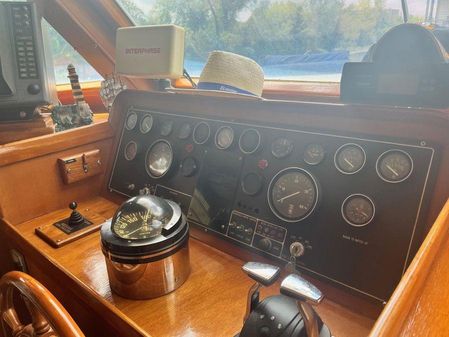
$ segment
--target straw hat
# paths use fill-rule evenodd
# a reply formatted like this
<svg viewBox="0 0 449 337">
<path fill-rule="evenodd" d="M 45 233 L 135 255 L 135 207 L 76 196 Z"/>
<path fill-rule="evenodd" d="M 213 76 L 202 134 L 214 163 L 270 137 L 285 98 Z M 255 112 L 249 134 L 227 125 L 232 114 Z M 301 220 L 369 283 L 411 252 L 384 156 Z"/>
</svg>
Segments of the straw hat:
<svg viewBox="0 0 449 337">
<path fill-rule="evenodd" d="M 262 68 L 253 60 L 246 57 L 228 52 L 218 51 L 214 51 L 209 54 L 207 62 L 200 76 L 198 84 L 198 89 L 213 90 L 217 90 L 251 95 L 258 96 L 262 95 L 264 76 Z"/>
</svg>

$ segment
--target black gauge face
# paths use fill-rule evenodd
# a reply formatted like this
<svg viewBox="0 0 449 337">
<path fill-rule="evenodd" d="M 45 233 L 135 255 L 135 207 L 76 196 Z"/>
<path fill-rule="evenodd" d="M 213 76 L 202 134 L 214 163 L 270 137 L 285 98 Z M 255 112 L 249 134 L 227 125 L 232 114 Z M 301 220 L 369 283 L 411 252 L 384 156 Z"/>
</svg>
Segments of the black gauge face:
<svg viewBox="0 0 449 337">
<path fill-rule="evenodd" d="M 292 153 L 293 149 L 293 142 L 290 140 L 286 138 L 278 138 L 272 143 L 271 150 L 273 155 L 277 158 L 282 158 L 286 157 Z"/>
<path fill-rule="evenodd" d="M 194 142 L 198 144 L 202 144 L 206 143 L 210 136 L 210 129 L 209 125 L 205 122 L 201 122 L 195 126 L 193 133 L 193 138 Z"/>
<path fill-rule="evenodd" d="M 248 130 L 244 130 L 239 139 L 239 146 L 241 151 L 246 154 L 251 154 L 255 152 L 256 152 L 260 145 L 261 141 L 261 136 L 259 132 L 255 129 L 246 129 Z"/>
<path fill-rule="evenodd" d="M 279 172 L 272 180 L 268 192 L 268 199 L 270 207 L 275 215 L 282 220 L 289 222 L 296 222 L 302 220 L 312 213 L 317 203 L 318 193 L 317 184 L 309 172 L 299 168 L 290 168 Z"/>
<path fill-rule="evenodd" d="M 190 135 L 192 131 L 192 127 L 191 124 L 187 123 L 184 123 L 179 130 L 178 137 L 180 139 L 185 139 L 189 138 Z"/>
<path fill-rule="evenodd" d="M 125 159 L 129 161 L 134 160 L 137 154 L 138 146 L 137 148 L 137 143 L 133 141 L 130 141 L 130 142 L 126 144 L 124 152 Z"/>
<path fill-rule="evenodd" d="M 136 212 L 124 212 L 118 215 L 115 221 L 112 226 L 112 231 L 118 236 L 124 239 L 131 240 L 148 239 L 160 235 L 162 230 L 163 224 L 160 220 L 154 219 L 149 211 L 140 211 Z"/>
<path fill-rule="evenodd" d="M 244 176 L 241 183 L 242 189 L 245 194 L 253 196 L 259 193 L 263 186 L 263 178 L 258 174 L 254 172 L 250 172 Z"/>
<path fill-rule="evenodd" d="M 307 146 L 304 153 L 303 158 L 306 163 L 310 165 L 317 165 L 321 163 L 325 156 L 325 151 L 322 145 L 316 143 L 312 143 Z"/>
<path fill-rule="evenodd" d="M 165 137 L 170 135 L 173 129 L 173 121 L 164 121 L 161 125 L 160 130 L 160 134 Z"/>
<path fill-rule="evenodd" d="M 345 221 L 352 226 L 361 227 L 365 226 L 371 222 L 374 217 L 375 209 L 374 203 L 371 199 L 364 195 L 359 194 L 349 196 L 343 203 L 342 208 L 342 214 Z"/>
<path fill-rule="evenodd" d="M 224 126 L 220 128 L 219 128 L 215 136 L 215 143 L 218 149 L 227 149 L 232 145 L 234 138 L 234 130 L 230 127 Z"/>
<path fill-rule="evenodd" d="M 152 115 L 148 114 L 146 114 L 142 119 L 140 125 L 140 131 L 142 134 L 146 134 L 147 133 L 152 129 L 153 125 L 153 119 Z"/>
<path fill-rule="evenodd" d="M 190 156 L 184 158 L 181 163 L 180 168 L 181 175 L 185 177 L 189 177 L 193 176 L 196 172 L 198 168 L 197 162 L 195 158 Z"/>
<path fill-rule="evenodd" d="M 169 170 L 172 164 L 173 160 L 173 153 L 172 149 L 170 145 L 167 141 L 163 140 L 159 140 L 154 143 L 153 144 L 148 151 L 146 157 L 146 168 L 147 172 L 151 177 L 155 178 L 159 178 L 165 175 Z"/>
<path fill-rule="evenodd" d="M 127 130 L 132 130 L 136 127 L 138 118 L 137 114 L 134 112 L 132 112 L 128 114 L 126 119 L 125 126 Z"/>
<path fill-rule="evenodd" d="M 401 182 L 405 180 L 411 175 L 413 168 L 413 163 L 412 159 L 409 154 L 403 151 L 399 150 L 391 150 L 382 154 L 379 158 L 377 162 L 376 169 L 379 176 L 384 180 L 391 183 L 397 183 Z"/>
<path fill-rule="evenodd" d="M 366 160 L 366 156 L 364 150 L 359 145 L 355 144 L 346 144 L 339 148 L 336 153 L 335 158 L 335 163 L 336 167 L 341 173 L 348 174 L 353 174 L 361 170 L 364 165 Z"/>
</svg>

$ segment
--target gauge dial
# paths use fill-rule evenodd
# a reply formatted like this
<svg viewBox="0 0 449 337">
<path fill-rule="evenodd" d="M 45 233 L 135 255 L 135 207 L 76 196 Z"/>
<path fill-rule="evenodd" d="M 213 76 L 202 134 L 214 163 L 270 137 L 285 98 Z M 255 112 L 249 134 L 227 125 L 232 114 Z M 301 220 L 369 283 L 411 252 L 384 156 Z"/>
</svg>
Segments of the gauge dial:
<svg viewBox="0 0 449 337">
<path fill-rule="evenodd" d="M 149 211 L 140 211 L 136 212 L 125 212 L 118 215 L 112 227 L 112 231 L 118 236 L 124 239 L 130 240 L 145 239 L 151 238 L 160 235 L 162 230 L 163 224 L 160 220 L 154 219 Z"/>
<path fill-rule="evenodd" d="M 234 131 L 231 127 L 225 126 L 221 126 L 217 131 L 215 137 L 215 143 L 217 147 L 217 148 L 222 149 L 222 150 L 227 149 L 232 145 L 234 138 Z"/>
<path fill-rule="evenodd" d="M 165 137 L 170 135 L 173 129 L 173 121 L 169 120 L 170 121 L 164 121 L 161 125 L 160 130 L 160 134 Z"/>
<path fill-rule="evenodd" d="M 167 141 L 163 140 L 159 140 L 153 143 L 147 152 L 146 157 L 146 170 L 149 175 L 154 178 L 159 178 L 165 175 L 169 170 L 172 164 L 173 160 L 173 153 L 171 145 Z"/>
<path fill-rule="evenodd" d="M 316 181 L 310 173 L 300 168 L 288 168 L 279 172 L 272 180 L 268 189 L 268 199 L 269 205 L 274 214 L 280 219 L 289 222 L 297 222 L 303 220 L 312 213 L 317 203 L 318 197 L 318 189 Z"/>
<path fill-rule="evenodd" d="M 199 122 L 195 127 L 193 133 L 193 139 L 195 143 L 200 145 L 206 143 L 208 140 L 210 136 L 210 125 L 205 122 Z"/>
<path fill-rule="evenodd" d="M 282 158 L 286 157 L 292 153 L 293 149 L 293 142 L 290 140 L 286 138 L 278 138 L 272 143 L 271 150 L 273 155 L 277 158 Z"/>
<path fill-rule="evenodd" d="M 134 160 L 137 154 L 138 147 L 136 142 L 132 141 L 131 141 L 126 144 L 124 152 L 124 156 L 127 161 L 131 161 Z"/>
<path fill-rule="evenodd" d="M 185 177 L 189 177 L 193 176 L 197 172 L 198 166 L 196 159 L 193 157 L 188 156 L 183 159 L 181 163 L 180 168 L 181 175 Z"/>
<path fill-rule="evenodd" d="M 245 154 L 251 154 L 257 151 L 260 145 L 261 141 L 261 136 L 258 130 L 254 129 L 247 129 L 245 130 L 244 130 L 239 139 L 239 147 L 241 151 Z"/>
<path fill-rule="evenodd" d="M 152 115 L 148 114 L 146 114 L 142 119 L 140 125 L 140 131 L 142 134 L 146 134 L 152 129 L 153 125 L 153 119 Z"/>
<path fill-rule="evenodd" d="M 343 174 L 354 174 L 362 169 L 365 163 L 366 159 L 365 152 L 362 147 L 356 144 L 345 144 L 338 149 L 335 155 L 334 159 L 336 168 Z"/>
<path fill-rule="evenodd" d="M 368 197 L 364 195 L 360 194 L 354 194 L 345 199 L 342 205 L 342 215 L 345 221 L 349 224 L 356 227 L 362 227 L 367 225 L 373 220 L 375 212 L 375 207 L 373 201 Z"/>
<path fill-rule="evenodd" d="M 413 161 L 409 154 L 401 150 L 390 150 L 383 153 L 378 159 L 376 165 L 376 170 L 380 178 L 388 182 L 393 183 L 397 183 L 401 182 L 405 180 L 411 175 L 413 168 Z"/>
<path fill-rule="evenodd" d="M 192 131 L 192 127 L 191 124 L 187 123 L 184 123 L 179 130 L 178 134 L 178 138 L 183 140 L 189 138 L 190 135 Z"/>
<path fill-rule="evenodd" d="M 137 114 L 134 112 L 130 112 L 127 116 L 125 126 L 127 130 L 132 130 L 136 127 L 138 118 Z"/>
<path fill-rule="evenodd" d="M 306 163 L 310 165 L 317 165 L 321 163 L 325 156 L 325 151 L 322 145 L 317 143 L 313 143 L 308 145 L 307 146 L 304 153 L 303 158 Z"/>
<path fill-rule="evenodd" d="M 263 177 L 257 173 L 253 172 L 251 172 L 246 174 L 243 178 L 241 182 L 241 186 L 243 191 L 245 194 L 253 196 L 259 193 L 263 186 Z"/>
</svg>

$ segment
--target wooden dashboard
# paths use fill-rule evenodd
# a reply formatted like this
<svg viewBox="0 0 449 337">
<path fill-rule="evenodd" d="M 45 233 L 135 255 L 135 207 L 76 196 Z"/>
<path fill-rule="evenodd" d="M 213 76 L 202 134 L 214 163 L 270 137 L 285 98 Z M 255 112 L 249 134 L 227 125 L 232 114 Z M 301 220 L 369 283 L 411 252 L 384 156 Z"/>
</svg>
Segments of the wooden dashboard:
<svg viewBox="0 0 449 337">
<path fill-rule="evenodd" d="M 231 122 L 240 121 L 260 126 L 287 125 L 296 130 L 318 130 L 322 133 L 347 137 L 394 141 L 405 140 L 406 145 L 415 145 L 437 149 L 431 168 L 432 180 L 425 194 L 427 206 L 420 216 L 422 233 L 416 247 L 431 227 L 449 195 L 449 178 L 446 173 L 449 168 L 448 136 L 449 118 L 445 112 L 413 109 L 331 104 L 263 101 L 255 101 L 244 98 L 205 97 L 172 93 L 153 93 L 128 91 L 121 94 L 116 101 L 109 121 L 70 131 L 11 144 L 0 147 L 0 207 L 1 273 L 14 267 L 10 255 L 10 248 L 24 255 L 30 273 L 48 287 L 65 306 L 87 335 L 103 334 L 137 336 L 232 336 L 241 328 L 247 290 L 252 283 L 240 270 L 243 263 L 252 259 L 273 262 L 268 256 L 235 244 L 216 235 L 211 235 L 200 226 L 192 229 L 191 249 L 192 273 L 185 285 L 173 293 L 157 299 L 144 301 L 129 301 L 111 293 L 97 231 L 60 248 L 53 248 L 35 234 L 35 228 L 53 223 L 69 215 L 68 202 L 75 200 L 80 201 L 80 211 L 93 212 L 100 221 L 110 218 L 118 206 L 127 197 L 110 190 L 110 180 L 123 129 L 130 106 L 146 107 L 153 111 L 193 115 L 197 118 Z M 322 289 L 328 299 L 317 310 L 336 336 L 368 336 L 382 308 L 381 304 L 312 274 L 309 278 Z M 56 160 L 99 149 L 105 172 L 71 184 L 65 184 Z M 372 335 L 396 336 L 380 328 L 389 318 L 383 316 Z M 263 296 L 278 293 L 278 284 L 264 291 Z M 408 211 L 398 206 L 395 210 L 398 214 Z M 394 307 L 389 304 L 388 311 L 393 317 Z M 394 294 L 394 302 L 403 300 Z M 409 270 L 417 268 L 415 260 Z M 410 275 L 406 274 L 407 282 L 412 282 Z"/>
</svg>

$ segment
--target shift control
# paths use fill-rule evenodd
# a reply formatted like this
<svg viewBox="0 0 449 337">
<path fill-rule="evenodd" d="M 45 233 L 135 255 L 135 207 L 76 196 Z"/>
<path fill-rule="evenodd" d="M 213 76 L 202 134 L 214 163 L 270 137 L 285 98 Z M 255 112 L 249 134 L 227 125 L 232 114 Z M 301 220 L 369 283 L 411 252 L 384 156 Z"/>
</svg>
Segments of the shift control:
<svg viewBox="0 0 449 337">
<path fill-rule="evenodd" d="M 267 287 L 273 284 L 278 278 L 280 274 L 280 269 L 279 267 L 263 263 L 253 262 L 247 262 L 242 268 L 245 273 L 251 278 L 257 282 L 252 285 L 248 292 L 247 301 L 247 307 L 244 319 L 244 323 L 254 309 L 259 303 L 259 290 L 262 285 Z"/>
<path fill-rule="evenodd" d="M 69 204 L 69 208 L 72 209 L 72 212 L 69 218 L 68 223 L 69 226 L 72 227 L 78 226 L 84 224 L 85 220 L 83 216 L 76 210 L 77 206 L 77 202 L 74 201 Z"/>
<path fill-rule="evenodd" d="M 280 290 L 281 294 L 292 298 L 296 300 L 298 309 L 303 319 L 307 335 L 307 337 L 320 337 L 319 324 L 319 318 L 312 306 L 313 305 L 317 305 L 322 301 L 323 297 L 321 291 L 312 284 L 297 274 L 291 274 L 282 281 Z"/>
</svg>

